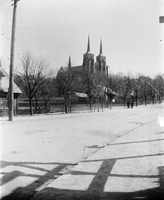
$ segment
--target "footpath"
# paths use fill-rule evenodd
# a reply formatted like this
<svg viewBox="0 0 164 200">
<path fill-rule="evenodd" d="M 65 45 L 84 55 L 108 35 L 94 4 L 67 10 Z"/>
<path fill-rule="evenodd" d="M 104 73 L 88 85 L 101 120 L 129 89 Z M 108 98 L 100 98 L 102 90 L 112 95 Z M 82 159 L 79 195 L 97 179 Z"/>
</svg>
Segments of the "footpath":
<svg viewBox="0 0 164 200">
<path fill-rule="evenodd" d="M 119 199 L 123 200 L 128 199 L 164 199 L 164 128 L 155 120 L 148 123 L 140 123 L 139 127 L 135 128 L 119 138 L 108 144 L 104 147 L 98 148 L 96 152 L 84 160 L 55 179 L 44 187 L 39 188 L 37 193 L 33 196 L 32 200 L 99 200 L 97 199 L 103 200 L 107 199 L 114 200 Z"/>
</svg>

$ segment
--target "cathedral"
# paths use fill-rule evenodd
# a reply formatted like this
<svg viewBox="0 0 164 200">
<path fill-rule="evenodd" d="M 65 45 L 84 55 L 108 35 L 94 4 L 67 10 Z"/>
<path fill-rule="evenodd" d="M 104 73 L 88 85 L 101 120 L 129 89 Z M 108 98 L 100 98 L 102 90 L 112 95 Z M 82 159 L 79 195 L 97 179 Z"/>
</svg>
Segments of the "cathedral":
<svg viewBox="0 0 164 200">
<path fill-rule="evenodd" d="M 102 74 L 106 76 L 108 76 L 108 66 L 106 64 L 106 58 L 103 54 L 102 49 L 102 39 L 100 42 L 100 49 L 99 54 L 96 58 L 96 62 L 94 59 L 94 53 L 93 55 L 90 51 L 90 40 L 88 35 L 87 53 L 83 54 L 83 60 L 82 65 L 76 66 L 71 66 L 71 58 L 69 57 L 68 67 L 72 67 L 72 69 L 77 70 L 83 70 L 87 71 L 92 74 Z M 62 68 L 58 71 L 66 70 L 66 68 L 64 67 L 60 67 Z"/>
</svg>

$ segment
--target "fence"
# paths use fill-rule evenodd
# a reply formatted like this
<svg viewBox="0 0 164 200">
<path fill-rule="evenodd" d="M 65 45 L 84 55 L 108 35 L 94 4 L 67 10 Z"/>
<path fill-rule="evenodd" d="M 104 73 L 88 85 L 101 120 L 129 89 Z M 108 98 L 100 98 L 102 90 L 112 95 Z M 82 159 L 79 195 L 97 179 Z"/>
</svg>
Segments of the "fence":
<svg viewBox="0 0 164 200">
<path fill-rule="evenodd" d="M 4 98 L 0 98 L 0 116 L 4 116 L 8 115 L 8 101 Z"/>
<path fill-rule="evenodd" d="M 55 98 L 51 100 L 48 107 L 46 108 L 45 109 L 44 102 L 40 100 L 36 102 L 35 98 L 33 101 L 33 113 L 36 114 L 47 113 L 64 112 L 64 102 L 63 98 Z M 27 98 L 21 98 L 18 100 L 15 99 L 14 104 L 14 115 L 25 115 L 30 114 L 30 109 L 29 102 Z M 90 109 L 88 101 L 84 101 L 81 99 L 72 99 L 71 101 L 71 111 L 89 110 Z M 4 98 L 0 98 L 0 116 L 4 116 L 8 115 L 8 101 Z M 112 106 L 124 106 L 124 102 L 123 99 L 117 99 L 116 101 L 112 103 Z M 92 110 L 97 109 L 97 105 L 95 100 L 92 101 L 93 105 Z M 144 104 L 144 100 L 138 99 L 138 105 L 140 105 Z M 108 105 L 104 102 L 103 106 L 104 108 Z M 149 100 L 148 99 L 147 104 L 153 103 Z M 101 104 L 100 102 L 99 108 L 101 109 Z M 157 103 L 157 102 L 158 101 L 154 102 Z M 68 108 L 69 109 L 70 111 L 70 108 Z M 37 104 L 37 108 L 36 106 Z"/>
</svg>

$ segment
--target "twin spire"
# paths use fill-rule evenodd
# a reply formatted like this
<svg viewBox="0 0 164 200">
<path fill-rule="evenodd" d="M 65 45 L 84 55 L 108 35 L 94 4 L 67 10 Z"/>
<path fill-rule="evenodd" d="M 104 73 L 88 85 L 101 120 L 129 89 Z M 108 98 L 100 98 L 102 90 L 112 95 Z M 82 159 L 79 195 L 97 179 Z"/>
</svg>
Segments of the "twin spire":
<svg viewBox="0 0 164 200">
<path fill-rule="evenodd" d="M 90 39 L 88 35 L 88 42 L 87 49 L 87 53 L 90 53 Z"/>
<path fill-rule="evenodd" d="M 88 35 L 88 40 L 87 49 L 87 53 L 90 53 L 90 39 Z M 102 52 L 102 39 L 100 39 L 100 50 L 99 55 L 100 55 L 104 54 Z M 71 68 L 71 56 L 69 56 L 68 67 L 69 68 Z"/>
<path fill-rule="evenodd" d="M 88 40 L 87 49 L 87 53 L 90 53 L 90 39 L 88 35 Z M 102 52 L 102 39 L 100 39 L 100 50 L 99 55 L 100 55 L 104 54 Z"/>
<path fill-rule="evenodd" d="M 71 56 L 69 56 L 68 67 L 69 68 L 71 68 Z"/>
<path fill-rule="evenodd" d="M 98 54 L 102 55 L 103 54 L 102 51 L 102 38 L 100 41 L 100 53 Z"/>
</svg>

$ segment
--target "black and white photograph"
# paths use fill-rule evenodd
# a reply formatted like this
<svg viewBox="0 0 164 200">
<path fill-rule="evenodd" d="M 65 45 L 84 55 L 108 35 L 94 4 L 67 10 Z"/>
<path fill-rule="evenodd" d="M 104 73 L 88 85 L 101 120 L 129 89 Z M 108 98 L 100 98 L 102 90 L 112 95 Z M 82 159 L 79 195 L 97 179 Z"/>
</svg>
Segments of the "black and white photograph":
<svg viewBox="0 0 164 200">
<path fill-rule="evenodd" d="M 164 0 L 0 0 L 0 200 L 164 200 Z"/>
</svg>

